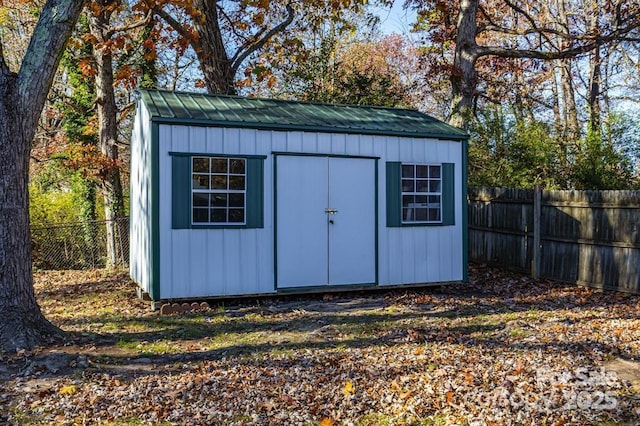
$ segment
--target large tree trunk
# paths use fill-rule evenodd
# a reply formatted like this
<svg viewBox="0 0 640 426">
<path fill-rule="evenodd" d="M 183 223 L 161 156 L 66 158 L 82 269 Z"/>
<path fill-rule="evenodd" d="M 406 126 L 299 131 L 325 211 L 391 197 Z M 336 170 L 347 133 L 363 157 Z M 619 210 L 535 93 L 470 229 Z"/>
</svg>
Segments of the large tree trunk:
<svg viewBox="0 0 640 426">
<path fill-rule="evenodd" d="M 478 0 L 461 0 L 458 21 L 458 27 L 453 68 L 450 78 L 452 88 L 451 111 L 450 124 L 460 128 L 467 129 L 473 112 L 473 105 L 477 81 L 477 76 L 475 65 L 478 58 L 476 39 L 477 27 L 476 16 L 478 9 Z"/>
<path fill-rule="evenodd" d="M 102 188 L 107 235 L 106 243 L 107 249 L 107 267 L 113 267 L 122 263 L 124 257 L 122 239 L 126 238 L 125 225 L 121 220 L 124 215 L 123 191 L 118 161 L 119 153 L 117 142 L 118 129 L 117 124 L 117 115 L 118 111 L 113 86 L 114 82 L 113 71 L 113 58 L 109 47 L 104 46 L 109 37 L 107 33 L 110 26 L 110 18 L 112 13 L 109 8 L 105 8 L 99 15 L 90 14 L 90 27 L 92 35 L 98 39 L 99 44 L 93 49 L 97 72 L 95 77 L 96 89 L 96 99 L 99 129 L 98 133 L 100 150 L 106 159 L 102 176 Z"/>
<path fill-rule="evenodd" d="M 31 266 L 31 242 L 29 229 L 28 198 L 28 172 L 31 141 L 27 138 L 29 134 L 22 127 L 23 118 L 20 113 L 23 109 L 16 101 L 16 75 L 5 75 L 0 78 L 0 168 L 1 172 L 0 177 L 0 310 L 2 317 L 0 324 L 0 342 L 4 350 L 15 350 L 21 348 L 30 348 L 42 343 L 48 338 L 56 335 L 58 330 L 44 318 L 35 300 Z"/>
<path fill-rule="evenodd" d="M 29 229 L 28 177 L 31 146 L 37 123 L 50 88 L 66 42 L 81 10 L 83 2 L 75 0 L 48 0 L 43 8 L 18 74 L 11 73 L 5 63 L 2 50 L 0 45 L 0 312 L 2 316 L 0 323 L 0 350 L 8 352 L 23 348 L 28 349 L 46 343 L 61 332 L 46 320 L 38 307 L 34 293 L 31 265 L 31 241 Z"/>
<path fill-rule="evenodd" d="M 194 47 L 204 75 L 208 92 L 212 94 L 236 94 L 235 81 L 235 70 L 225 48 L 218 19 L 217 2 L 204 0 L 194 0 L 194 7 L 201 12 L 201 15 L 193 21 L 193 25 L 194 29 L 198 35 L 199 39 Z"/>
</svg>

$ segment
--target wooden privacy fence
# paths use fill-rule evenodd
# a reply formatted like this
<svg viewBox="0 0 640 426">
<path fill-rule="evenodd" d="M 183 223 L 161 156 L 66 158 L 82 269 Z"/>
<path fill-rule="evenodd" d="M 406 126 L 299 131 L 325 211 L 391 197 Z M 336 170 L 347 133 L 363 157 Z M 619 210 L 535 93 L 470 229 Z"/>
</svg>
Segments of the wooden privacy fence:
<svg viewBox="0 0 640 426">
<path fill-rule="evenodd" d="M 469 189 L 469 255 L 471 260 L 530 272 L 535 276 L 600 288 L 630 292 L 640 294 L 640 191 L 557 191 L 478 187 Z"/>
</svg>

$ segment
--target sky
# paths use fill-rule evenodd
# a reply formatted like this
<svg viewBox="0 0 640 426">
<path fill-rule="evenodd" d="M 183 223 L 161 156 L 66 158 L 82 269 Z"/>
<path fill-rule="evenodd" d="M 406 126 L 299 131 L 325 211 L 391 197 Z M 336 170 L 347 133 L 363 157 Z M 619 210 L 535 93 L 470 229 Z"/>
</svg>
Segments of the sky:
<svg viewBox="0 0 640 426">
<path fill-rule="evenodd" d="M 386 34 L 391 34 L 395 33 L 400 34 L 409 34 L 411 25 L 415 20 L 415 12 L 412 10 L 404 10 L 402 7 L 404 1 L 398 1 L 396 0 L 391 8 L 374 7 L 372 12 L 379 16 L 381 20 L 381 31 Z"/>
</svg>

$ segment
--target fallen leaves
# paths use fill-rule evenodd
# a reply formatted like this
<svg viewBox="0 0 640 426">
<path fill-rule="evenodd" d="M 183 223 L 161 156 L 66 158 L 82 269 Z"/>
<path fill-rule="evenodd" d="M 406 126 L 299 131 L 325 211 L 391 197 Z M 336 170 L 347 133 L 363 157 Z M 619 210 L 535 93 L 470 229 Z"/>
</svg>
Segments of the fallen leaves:
<svg viewBox="0 0 640 426">
<path fill-rule="evenodd" d="M 349 297 L 332 295 L 323 299 L 286 299 L 160 316 L 134 298 L 133 287 L 123 275 L 110 276 L 102 273 L 48 273 L 40 276 L 36 287 L 46 315 L 76 338 L 77 345 L 64 350 L 80 352 L 66 357 L 25 353 L 11 365 L 27 365 L 18 376 L 0 372 L 7 386 L 0 393 L 0 422 L 11 423 L 18 414 L 39 423 L 136 423 L 205 424 L 318 424 L 325 426 L 344 424 L 598 424 L 604 422 L 632 422 L 640 416 L 640 397 L 626 378 L 607 375 L 599 370 L 610 358 L 640 360 L 640 297 L 604 294 L 588 289 L 567 287 L 493 269 L 477 267 L 471 271 L 469 285 L 444 287 L 441 291 L 417 290 Z M 616 399 L 615 409 L 596 405 L 599 397 Z"/>
<path fill-rule="evenodd" d="M 77 393 L 77 386 L 76 386 L 72 384 L 68 385 L 64 385 L 59 389 L 59 393 L 62 395 L 73 395 Z"/>
<path fill-rule="evenodd" d="M 342 390 L 342 394 L 347 397 L 353 395 L 355 392 L 355 388 L 352 382 L 350 381 L 346 381 L 344 385 Z"/>
</svg>

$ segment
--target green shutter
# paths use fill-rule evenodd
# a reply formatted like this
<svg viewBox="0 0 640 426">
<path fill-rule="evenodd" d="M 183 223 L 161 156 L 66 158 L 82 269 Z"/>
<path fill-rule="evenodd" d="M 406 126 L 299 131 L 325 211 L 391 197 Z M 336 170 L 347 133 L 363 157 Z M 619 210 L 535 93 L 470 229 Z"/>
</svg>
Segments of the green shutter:
<svg viewBox="0 0 640 426">
<path fill-rule="evenodd" d="M 455 178 L 454 163 L 442 163 L 442 225 L 455 225 L 455 189 L 454 191 Z"/>
<path fill-rule="evenodd" d="M 172 200 L 172 229 L 186 229 L 191 227 L 191 176 L 191 157 L 185 156 L 172 156 L 172 190 L 171 194 Z"/>
<path fill-rule="evenodd" d="M 402 226 L 402 216 L 401 175 L 401 162 L 386 162 L 386 205 L 387 227 L 398 227 Z"/>
<path fill-rule="evenodd" d="M 248 158 L 246 161 L 246 186 L 246 228 L 264 228 L 264 159 L 260 158 Z"/>
</svg>

